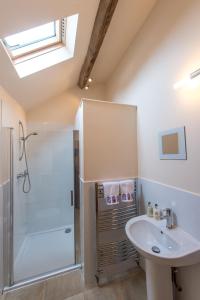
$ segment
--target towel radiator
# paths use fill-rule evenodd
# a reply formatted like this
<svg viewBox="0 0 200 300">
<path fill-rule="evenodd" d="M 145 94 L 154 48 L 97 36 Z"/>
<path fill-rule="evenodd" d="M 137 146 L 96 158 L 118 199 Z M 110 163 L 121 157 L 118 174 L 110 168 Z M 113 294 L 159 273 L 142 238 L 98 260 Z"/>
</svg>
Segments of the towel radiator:
<svg viewBox="0 0 200 300">
<path fill-rule="evenodd" d="M 134 198 L 132 202 L 120 202 L 119 204 L 111 205 L 107 205 L 104 196 L 104 189 L 102 183 L 96 183 L 96 277 L 98 284 L 102 280 L 109 280 L 113 275 L 121 273 L 126 271 L 132 268 L 138 264 L 139 260 L 138 254 L 136 250 L 132 244 L 128 239 L 125 232 L 125 226 L 128 220 L 138 215 L 138 212 L 136 196 L 136 181 L 135 183 L 134 194 Z"/>
</svg>

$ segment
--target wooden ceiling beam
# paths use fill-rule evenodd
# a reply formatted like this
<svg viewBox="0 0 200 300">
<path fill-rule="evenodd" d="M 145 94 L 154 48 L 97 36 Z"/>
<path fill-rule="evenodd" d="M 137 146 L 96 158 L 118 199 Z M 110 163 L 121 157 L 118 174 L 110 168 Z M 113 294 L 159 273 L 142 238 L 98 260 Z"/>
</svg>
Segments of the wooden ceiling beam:
<svg viewBox="0 0 200 300">
<path fill-rule="evenodd" d="M 118 0 L 100 0 L 100 1 L 93 29 L 91 36 L 89 45 L 86 57 L 81 70 L 78 82 L 78 86 L 82 89 L 86 86 L 92 70 L 98 55 L 104 39 L 107 31 L 109 27 L 111 20 L 118 2 Z"/>
</svg>

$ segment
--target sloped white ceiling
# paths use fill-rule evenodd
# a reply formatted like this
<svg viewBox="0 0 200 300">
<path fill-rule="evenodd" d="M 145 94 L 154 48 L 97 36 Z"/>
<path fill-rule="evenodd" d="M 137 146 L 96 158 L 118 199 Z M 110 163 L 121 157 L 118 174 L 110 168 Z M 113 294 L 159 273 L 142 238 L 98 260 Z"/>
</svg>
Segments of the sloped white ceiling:
<svg viewBox="0 0 200 300">
<path fill-rule="evenodd" d="M 24 0 L 8 0 L 4 1 L 0 1 L 0 39 L 8 35 L 40 25 L 59 18 L 77 13 L 79 13 L 79 17 L 77 35 L 74 58 L 22 79 L 19 78 L 7 55 L 2 47 L 0 47 L 0 84 L 27 110 L 51 97 L 53 97 L 61 93 L 71 87 L 76 85 L 81 67 L 86 54 L 95 18 L 99 3 L 99 0 L 58 0 L 34 0 L 30 1 Z"/>
<path fill-rule="evenodd" d="M 25 0 L 7 0 L 5 1 L 0 1 L 0 38 L 40 25 L 59 18 L 77 13 L 79 13 L 79 19 L 75 52 L 74 58 L 42 71 L 22 79 L 19 78 L 7 55 L 1 46 L 0 48 L 0 84 L 27 110 L 28 110 L 49 98 L 53 97 L 76 85 L 78 80 L 79 75 L 87 50 L 95 18 L 99 3 L 99 0 L 33 0 L 29 1 Z M 146 19 L 156 1 L 157 0 L 119 0 L 118 5 L 98 58 L 93 70 L 92 75 L 95 83 L 102 83 L 106 81 L 124 54 L 131 41 Z"/>
</svg>

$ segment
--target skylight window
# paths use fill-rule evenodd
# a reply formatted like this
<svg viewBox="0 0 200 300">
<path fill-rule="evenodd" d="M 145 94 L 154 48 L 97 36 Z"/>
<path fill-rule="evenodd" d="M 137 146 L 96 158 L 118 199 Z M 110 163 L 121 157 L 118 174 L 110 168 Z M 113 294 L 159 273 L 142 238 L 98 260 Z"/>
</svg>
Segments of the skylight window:
<svg viewBox="0 0 200 300">
<path fill-rule="evenodd" d="M 79 14 L 75 14 L 70 16 L 64 17 L 59 20 L 53 21 L 24 31 L 19 33 L 15 33 L 0 40 L 0 48 L 3 47 L 10 59 L 10 61 L 15 69 L 19 77 L 22 78 L 43 70 L 50 67 L 70 59 L 74 57 L 76 37 Z"/>
<path fill-rule="evenodd" d="M 36 43 L 40 41 L 48 39 L 56 36 L 56 29 L 55 22 L 50 22 L 50 23 L 27 30 L 20 33 L 15 34 L 7 37 L 8 38 L 5 38 L 6 45 L 11 49 L 16 49 L 32 44 Z"/>
<path fill-rule="evenodd" d="M 24 54 L 28 54 L 51 45 L 55 45 L 57 43 L 61 42 L 61 34 L 60 21 L 55 21 L 39 26 L 33 28 L 16 34 L 14 34 L 3 39 L 3 41 L 12 58 L 18 58 L 24 55 Z"/>
</svg>

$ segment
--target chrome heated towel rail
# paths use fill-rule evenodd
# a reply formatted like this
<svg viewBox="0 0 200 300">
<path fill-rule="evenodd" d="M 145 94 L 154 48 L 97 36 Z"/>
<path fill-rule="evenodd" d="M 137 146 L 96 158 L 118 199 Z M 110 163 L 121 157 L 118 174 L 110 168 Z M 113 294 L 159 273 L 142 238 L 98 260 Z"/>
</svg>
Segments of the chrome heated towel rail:
<svg viewBox="0 0 200 300">
<path fill-rule="evenodd" d="M 126 271 L 132 268 L 138 264 L 139 259 L 138 254 L 136 250 L 132 244 L 128 239 L 125 232 L 125 226 L 128 220 L 138 215 L 138 207 L 136 197 L 136 181 L 133 196 L 133 202 L 120 202 L 119 204 L 111 205 L 107 205 L 104 196 L 104 191 L 102 183 L 96 183 L 96 251 L 97 251 L 96 255 L 97 259 L 96 264 L 97 265 L 96 276 L 98 283 L 102 279 L 107 279 L 112 278 L 113 275 L 121 273 Z"/>
</svg>

